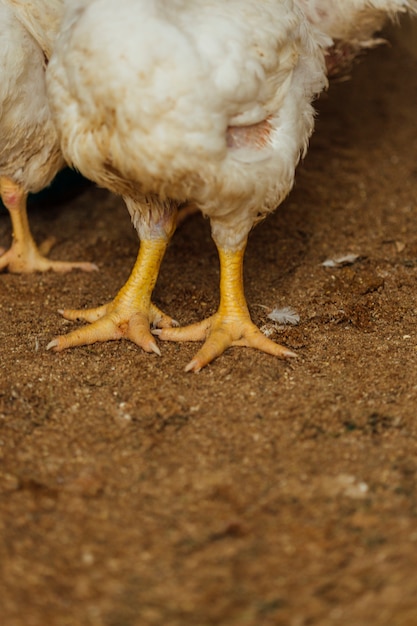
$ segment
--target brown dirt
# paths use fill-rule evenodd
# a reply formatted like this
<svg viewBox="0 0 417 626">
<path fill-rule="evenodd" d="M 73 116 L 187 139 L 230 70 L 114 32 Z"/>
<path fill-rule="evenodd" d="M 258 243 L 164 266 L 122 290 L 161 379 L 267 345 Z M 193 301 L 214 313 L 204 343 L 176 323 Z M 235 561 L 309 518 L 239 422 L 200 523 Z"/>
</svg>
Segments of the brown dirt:
<svg viewBox="0 0 417 626">
<path fill-rule="evenodd" d="M 57 315 L 58 307 L 97 305 L 110 299 L 126 279 L 136 256 L 137 240 L 122 201 L 94 188 L 56 211 L 32 210 L 32 226 L 38 241 L 52 232 L 59 240 L 52 257 L 98 261 L 100 274 L 1 276 L 0 291 L 2 353 L 0 391 L 0 622 L 6 626 L 415 626 L 417 622 L 417 331 L 417 222 L 415 218 L 417 195 L 417 62 L 399 48 L 374 50 L 354 71 L 352 81 L 334 84 L 320 102 L 317 128 L 307 158 L 298 171 L 296 187 L 286 203 L 252 233 L 246 260 L 247 296 L 255 323 L 269 326 L 277 340 L 298 352 L 299 358 L 290 364 L 250 350 L 233 348 L 197 376 L 182 372 L 197 346 L 162 344 L 163 358 L 144 353 L 128 342 L 112 342 L 55 354 L 44 350 L 52 336 L 74 326 Z M 156 303 L 186 324 L 216 309 L 219 265 L 207 222 L 196 215 L 181 227 L 168 251 L 155 294 Z M 299 326 L 274 329 L 262 307 L 291 306 L 302 316 Z M 323 268 L 322 260 L 348 253 L 361 255 L 353 265 L 336 269 Z M 8 239 L 9 219 L 1 217 L 1 241 Z"/>
</svg>

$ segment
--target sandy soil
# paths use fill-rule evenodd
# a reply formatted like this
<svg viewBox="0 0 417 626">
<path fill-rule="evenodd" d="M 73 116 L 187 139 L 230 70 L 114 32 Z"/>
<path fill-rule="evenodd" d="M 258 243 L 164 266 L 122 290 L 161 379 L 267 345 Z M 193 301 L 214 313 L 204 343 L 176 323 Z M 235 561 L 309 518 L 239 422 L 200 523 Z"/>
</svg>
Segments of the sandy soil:
<svg viewBox="0 0 417 626">
<path fill-rule="evenodd" d="M 0 393 L 0 622 L 6 626 L 410 626 L 417 624 L 417 305 L 415 296 L 417 273 L 417 124 L 417 63 L 397 46 L 373 51 L 354 71 L 352 81 L 334 84 L 320 102 L 317 128 L 306 160 L 299 169 L 295 189 L 284 205 L 252 233 L 245 263 L 247 296 L 254 320 L 300 356 L 290 364 L 250 350 L 233 348 L 198 375 L 182 372 L 197 346 L 162 344 L 163 357 L 145 354 L 129 342 L 112 342 L 55 354 L 44 350 L 50 339 L 76 325 L 60 319 L 56 309 L 98 305 L 110 299 L 128 276 L 137 252 L 137 240 L 122 201 L 94 188 L 57 210 L 34 209 L 30 215 L 37 241 L 52 233 L 59 239 L 52 257 L 96 261 L 101 271 L 95 274 L 17 276 L 4 273 L 0 278 L 0 331 L 2 346 Z M 168 252 L 155 293 L 156 303 L 183 323 L 197 320 L 217 307 L 218 262 L 207 222 L 195 215 L 178 231 Z M 274 306 L 292 306 L 302 318 L 298 326 L 276 327 L 266 317 Z M 322 261 L 352 253 L 360 256 L 351 266 L 323 268 Z M 7 215 L 0 217 L 0 241 L 5 245 L 11 232 Z"/>
</svg>

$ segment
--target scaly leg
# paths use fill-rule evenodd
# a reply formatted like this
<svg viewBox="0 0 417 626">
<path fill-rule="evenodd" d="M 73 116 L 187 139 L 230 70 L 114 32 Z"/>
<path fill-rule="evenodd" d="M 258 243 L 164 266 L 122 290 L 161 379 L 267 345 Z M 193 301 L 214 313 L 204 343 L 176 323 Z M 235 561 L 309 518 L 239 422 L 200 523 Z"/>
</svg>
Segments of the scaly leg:
<svg viewBox="0 0 417 626">
<path fill-rule="evenodd" d="M 225 351 L 230 346 L 241 346 L 252 347 L 281 358 L 296 357 L 294 353 L 264 336 L 251 320 L 244 295 L 243 284 L 243 267 L 244 247 L 236 251 L 226 250 L 218 247 L 220 262 L 220 302 L 218 310 L 215 314 L 199 323 L 180 328 L 166 328 L 152 331 L 163 340 L 178 341 L 206 341 L 190 363 L 186 366 L 185 370 L 197 372 Z"/>
<path fill-rule="evenodd" d="M 78 310 L 65 310 L 61 312 L 65 318 L 71 320 L 82 319 L 91 323 L 64 336 L 59 336 L 50 342 L 47 348 L 57 351 L 80 345 L 87 345 L 100 341 L 115 340 L 123 337 L 129 339 L 141 347 L 147 352 L 154 352 L 160 356 L 160 351 L 150 330 L 150 325 L 163 327 L 172 325 L 176 322 L 161 312 L 151 301 L 152 292 L 156 282 L 161 262 L 168 243 L 168 238 L 158 237 L 159 238 L 142 240 L 136 262 L 129 278 L 112 302 L 96 309 Z"/>
<path fill-rule="evenodd" d="M 49 260 L 43 254 L 47 254 L 54 243 L 52 239 L 45 241 L 38 250 L 31 234 L 28 221 L 26 204 L 27 200 L 27 195 L 21 187 L 6 177 L 0 177 L 0 194 L 3 202 L 10 214 L 13 231 L 13 239 L 11 247 L 0 256 L 0 270 L 7 268 L 11 273 L 29 273 L 37 271 L 43 272 L 49 270 L 60 272 L 67 272 L 75 268 L 81 269 L 85 271 L 92 271 L 98 269 L 96 265 L 88 262 L 66 262 Z"/>
</svg>

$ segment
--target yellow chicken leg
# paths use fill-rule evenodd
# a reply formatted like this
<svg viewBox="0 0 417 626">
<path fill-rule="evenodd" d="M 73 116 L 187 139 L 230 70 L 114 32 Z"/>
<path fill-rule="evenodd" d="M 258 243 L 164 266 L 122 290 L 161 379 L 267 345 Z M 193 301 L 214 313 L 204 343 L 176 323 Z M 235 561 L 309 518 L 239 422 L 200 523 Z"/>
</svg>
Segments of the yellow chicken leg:
<svg viewBox="0 0 417 626">
<path fill-rule="evenodd" d="M 82 319 L 91 323 L 64 336 L 59 336 L 50 342 L 47 348 L 57 351 L 80 345 L 86 345 L 101 341 L 114 340 L 122 338 L 129 339 L 141 347 L 147 352 L 154 352 L 160 356 L 160 351 L 150 330 L 150 325 L 163 327 L 172 325 L 177 323 L 159 310 L 151 301 L 151 296 L 168 242 L 167 238 L 155 238 L 142 240 L 136 262 L 129 278 L 112 302 L 96 309 L 78 310 L 65 310 L 60 312 L 67 319 L 71 320 Z"/>
<path fill-rule="evenodd" d="M 29 226 L 26 207 L 27 199 L 27 193 L 18 185 L 6 177 L 0 177 L 0 194 L 3 202 L 10 214 L 13 231 L 13 239 L 11 247 L 0 256 L 0 271 L 6 268 L 13 273 L 29 273 L 37 271 L 42 272 L 49 270 L 60 272 L 67 272 L 75 268 L 81 269 L 85 271 L 92 271 L 98 269 L 96 265 L 88 262 L 67 262 L 48 260 L 42 253 L 47 254 L 54 243 L 52 239 L 45 242 L 38 248 L 32 237 Z"/>
<path fill-rule="evenodd" d="M 166 328 L 152 331 L 163 340 L 178 341 L 194 341 L 205 340 L 204 344 L 190 363 L 186 366 L 185 370 L 197 372 L 231 346 L 243 346 L 255 348 L 272 355 L 284 358 L 297 356 L 292 352 L 267 338 L 251 321 L 244 294 L 243 285 L 243 264 L 244 248 L 234 251 L 218 248 L 220 263 L 220 302 L 218 310 L 215 314 L 199 323 L 180 328 Z"/>
</svg>

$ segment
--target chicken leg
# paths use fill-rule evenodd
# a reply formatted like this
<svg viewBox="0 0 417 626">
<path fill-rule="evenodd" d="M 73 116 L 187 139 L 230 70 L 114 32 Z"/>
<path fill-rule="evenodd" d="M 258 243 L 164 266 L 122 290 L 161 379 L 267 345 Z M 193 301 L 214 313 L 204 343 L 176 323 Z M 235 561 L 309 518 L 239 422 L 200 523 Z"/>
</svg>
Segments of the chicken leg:
<svg viewBox="0 0 417 626">
<path fill-rule="evenodd" d="M 91 323 L 89 325 L 63 336 L 59 336 L 50 342 L 47 348 L 59 351 L 71 347 L 90 344 L 100 341 L 115 340 L 123 337 L 129 339 L 141 347 L 147 352 L 154 352 L 160 356 L 160 351 L 150 330 L 150 325 L 163 327 L 177 324 L 171 318 L 160 311 L 151 301 L 151 296 L 168 242 L 168 238 L 158 237 L 159 238 L 142 240 L 136 262 L 130 276 L 113 301 L 103 306 L 94 309 L 80 310 L 65 310 L 60 313 L 68 320 L 81 319 Z"/>
<path fill-rule="evenodd" d="M 0 271 L 6 268 L 13 273 L 29 273 L 37 271 L 42 272 L 52 270 L 59 272 L 67 272 L 75 268 L 81 269 L 85 271 L 92 271 L 98 269 L 96 265 L 88 262 L 66 262 L 49 260 L 42 254 L 47 254 L 54 243 L 53 239 L 48 239 L 38 248 L 32 237 L 29 226 L 27 214 L 27 193 L 17 184 L 7 177 L 0 177 L 0 194 L 3 202 L 10 214 L 13 230 L 13 241 L 11 247 L 0 256 Z"/>
<path fill-rule="evenodd" d="M 180 328 L 166 328 L 154 330 L 153 333 L 163 340 L 178 341 L 193 341 L 206 340 L 202 347 L 184 370 L 197 372 L 225 351 L 230 346 L 243 346 L 256 348 L 269 354 L 283 358 L 296 357 L 294 353 L 264 336 L 251 320 L 244 294 L 243 285 L 243 260 L 246 243 L 242 248 L 234 251 L 218 247 L 220 263 L 220 302 L 218 310 L 215 314 L 201 322 Z"/>
</svg>

